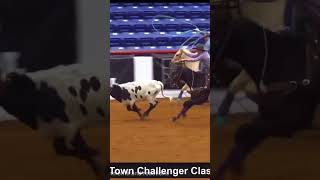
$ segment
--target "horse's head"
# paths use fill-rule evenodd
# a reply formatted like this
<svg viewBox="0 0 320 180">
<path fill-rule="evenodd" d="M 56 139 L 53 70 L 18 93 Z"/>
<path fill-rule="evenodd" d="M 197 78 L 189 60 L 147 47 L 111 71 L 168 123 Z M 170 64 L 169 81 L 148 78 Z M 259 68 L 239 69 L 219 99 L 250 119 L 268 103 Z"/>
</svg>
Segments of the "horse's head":
<svg viewBox="0 0 320 180">
<path fill-rule="evenodd" d="M 179 61 L 182 59 L 186 59 L 189 57 L 183 52 L 186 51 L 190 51 L 186 49 L 179 49 L 175 54 L 171 60 L 171 62 L 175 64 L 179 64 L 184 63 Z"/>
<path fill-rule="evenodd" d="M 183 53 L 183 52 L 180 48 L 175 54 L 171 60 L 172 63 L 178 63 L 180 59 L 181 61 Z"/>
</svg>

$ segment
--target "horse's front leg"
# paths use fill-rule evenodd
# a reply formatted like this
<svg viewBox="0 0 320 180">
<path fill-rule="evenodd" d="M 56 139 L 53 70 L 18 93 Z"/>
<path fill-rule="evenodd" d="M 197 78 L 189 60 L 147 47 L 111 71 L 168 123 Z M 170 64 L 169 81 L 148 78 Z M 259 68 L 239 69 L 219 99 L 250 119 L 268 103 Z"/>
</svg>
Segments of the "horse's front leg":
<svg viewBox="0 0 320 180">
<path fill-rule="evenodd" d="M 232 174 L 237 175 L 239 175 L 238 176 L 243 174 L 243 164 L 245 160 L 256 148 L 260 143 L 264 141 L 267 136 L 263 131 L 267 130 L 265 129 L 263 130 L 259 128 L 257 129 L 254 128 L 258 127 L 253 124 L 247 124 L 249 125 L 244 125 L 239 128 L 238 129 L 235 135 L 235 143 L 232 149 L 228 155 L 226 159 L 218 169 L 215 176 L 217 180 L 223 180 L 227 172 L 230 170 Z M 261 134 L 260 135 L 259 130 L 261 130 Z"/>
<path fill-rule="evenodd" d="M 191 100 L 187 100 L 189 101 L 184 102 L 183 107 L 179 114 L 175 117 L 172 118 L 172 121 L 176 121 L 178 119 L 182 116 L 184 117 L 186 116 L 186 112 L 194 105 L 195 105 L 193 101 Z"/>
<path fill-rule="evenodd" d="M 183 92 L 189 89 L 189 87 L 186 83 L 181 89 L 181 90 L 178 96 L 178 99 L 182 99 Z"/>
<path fill-rule="evenodd" d="M 235 143 L 233 148 L 226 159 L 223 163 L 218 169 L 216 175 L 216 180 L 222 180 L 226 174 L 229 170 L 236 175 L 242 175 L 243 171 L 243 163 L 252 152 L 269 137 L 281 137 L 290 138 L 297 130 L 289 126 L 293 124 L 285 122 L 285 123 L 278 122 L 274 123 L 267 120 L 261 121 L 263 120 L 255 120 L 254 122 L 242 125 L 238 128 L 235 134 Z"/>
<path fill-rule="evenodd" d="M 222 116 L 223 117 L 228 115 L 226 114 L 228 114 L 232 103 L 234 99 L 234 93 L 230 91 L 228 91 L 221 104 L 219 107 L 218 112 L 218 116 Z"/>
</svg>

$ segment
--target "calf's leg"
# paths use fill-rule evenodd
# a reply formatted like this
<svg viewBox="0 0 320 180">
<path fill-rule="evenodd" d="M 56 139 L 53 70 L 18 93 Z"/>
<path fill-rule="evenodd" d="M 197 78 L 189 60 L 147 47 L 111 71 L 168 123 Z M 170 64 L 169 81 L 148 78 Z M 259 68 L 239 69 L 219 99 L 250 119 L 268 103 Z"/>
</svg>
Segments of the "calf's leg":
<svg viewBox="0 0 320 180">
<path fill-rule="evenodd" d="M 66 144 L 67 143 L 65 138 L 63 137 L 59 137 L 55 138 L 53 143 L 55 151 L 57 154 L 65 156 L 72 156 L 85 161 L 93 171 L 96 176 L 100 179 L 104 177 L 105 175 L 105 170 L 104 166 L 102 162 L 99 158 L 99 153 L 95 150 L 87 145 L 87 144 L 83 138 L 80 133 L 80 131 L 79 130 L 72 140 L 71 143 L 73 147 L 72 149 L 68 148 Z"/>
<path fill-rule="evenodd" d="M 142 120 L 142 114 L 141 116 L 140 109 L 136 106 L 135 102 L 132 106 L 131 108 L 131 105 L 127 105 L 127 109 L 128 111 L 132 111 L 137 113 Z"/>
<path fill-rule="evenodd" d="M 158 102 L 159 101 L 154 100 L 156 101 L 149 103 L 149 107 L 143 114 L 142 119 L 143 119 L 148 116 L 151 111 L 157 106 Z"/>
</svg>

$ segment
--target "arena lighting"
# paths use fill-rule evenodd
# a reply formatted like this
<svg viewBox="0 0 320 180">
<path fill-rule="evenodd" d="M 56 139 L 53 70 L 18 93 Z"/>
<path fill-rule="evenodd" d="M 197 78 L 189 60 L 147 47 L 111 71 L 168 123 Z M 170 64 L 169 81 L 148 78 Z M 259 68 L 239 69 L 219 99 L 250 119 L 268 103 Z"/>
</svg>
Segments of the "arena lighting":
<svg viewBox="0 0 320 180">
<path fill-rule="evenodd" d="M 162 35 L 166 34 L 166 32 L 160 32 L 161 36 Z"/>
<path fill-rule="evenodd" d="M 112 35 L 120 35 L 117 33 L 112 33 Z"/>
<path fill-rule="evenodd" d="M 147 8 L 151 9 L 154 7 L 150 6 Z"/>
<path fill-rule="evenodd" d="M 151 46 L 150 49 L 155 49 L 156 47 L 155 46 Z"/>
<path fill-rule="evenodd" d="M 124 22 L 128 22 L 128 20 L 127 19 L 123 19 Z"/>
<path fill-rule="evenodd" d="M 134 35 L 136 33 L 130 32 L 129 35 Z"/>
<path fill-rule="evenodd" d="M 145 21 L 142 19 L 137 20 L 140 22 L 141 22 Z"/>
<path fill-rule="evenodd" d="M 144 32 L 145 35 L 149 35 L 151 33 L 147 32 Z"/>
<path fill-rule="evenodd" d="M 175 19 L 170 19 L 170 21 L 175 21 Z"/>
<path fill-rule="evenodd" d="M 165 48 L 172 49 L 172 46 L 168 46 Z"/>
<path fill-rule="evenodd" d="M 140 49 L 140 47 L 134 47 L 134 49 Z"/>
<path fill-rule="evenodd" d="M 123 9 L 124 8 L 120 6 L 116 7 L 119 9 Z"/>
<path fill-rule="evenodd" d="M 159 19 L 154 19 L 154 21 L 159 21 Z"/>
<path fill-rule="evenodd" d="M 166 9 L 169 7 L 167 6 L 162 7 Z"/>
<path fill-rule="evenodd" d="M 176 34 L 181 34 L 183 32 L 176 32 Z"/>
<path fill-rule="evenodd" d="M 132 8 L 137 9 L 138 7 L 137 6 L 133 6 Z"/>
<path fill-rule="evenodd" d="M 179 6 L 179 8 L 184 8 L 184 6 Z"/>
<path fill-rule="evenodd" d="M 185 21 L 190 21 L 190 19 L 185 19 Z"/>
</svg>

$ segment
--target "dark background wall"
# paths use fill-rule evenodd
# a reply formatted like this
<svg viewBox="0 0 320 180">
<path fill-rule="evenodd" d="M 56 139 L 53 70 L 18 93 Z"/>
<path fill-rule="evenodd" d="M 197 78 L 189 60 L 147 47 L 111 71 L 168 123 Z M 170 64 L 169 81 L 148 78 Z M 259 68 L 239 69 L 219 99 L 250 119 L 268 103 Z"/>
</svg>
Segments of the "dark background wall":
<svg viewBox="0 0 320 180">
<path fill-rule="evenodd" d="M 35 0 L 31 1 L 17 0 L 2 0 L 0 3 L 0 23 L 1 27 L 0 34 L 0 52 L 9 51 L 16 51 L 20 52 L 20 56 L 18 59 L 18 66 L 21 68 L 25 68 L 29 71 L 36 71 L 42 69 L 47 69 L 62 64 L 70 64 L 76 62 L 77 55 L 76 38 L 76 5 L 74 0 L 57 0 L 53 1 L 49 0 Z"/>
</svg>

